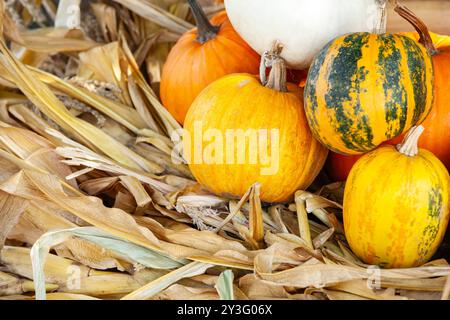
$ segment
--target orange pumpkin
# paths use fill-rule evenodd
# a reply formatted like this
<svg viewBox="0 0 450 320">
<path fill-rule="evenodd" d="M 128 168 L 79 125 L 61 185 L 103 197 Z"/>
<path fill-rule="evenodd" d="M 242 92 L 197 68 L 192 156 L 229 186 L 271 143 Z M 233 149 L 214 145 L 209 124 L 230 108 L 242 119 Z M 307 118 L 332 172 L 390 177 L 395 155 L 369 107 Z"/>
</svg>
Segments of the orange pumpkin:
<svg viewBox="0 0 450 320">
<path fill-rule="evenodd" d="M 313 138 L 304 113 L 302 94 L 304 90 L 291 83 L 286 83 L 286 72 L 284 62 L 279 56 L 282 48 L 274 47 L 269 55 L 263 57 L 260 78 L 249 74 L 232 74 L 217 80 L 205 89 L 195 100 L 187 115 L 184 128 L 185 132 L 183 138 L 185 157 L 192 173 L 198 182 L 212 192 L 222 196 L 241 198 L 254 183 L 261 183 L 261 200 L 271 203 L 291 200 L 297 190 L 308 188 L 322 168 L 327 156 L 328 150 Z M 268 80 L 265 77 L 264 65 L 272 67 Z"/>
<path fill-rule="evenodd" d="M 350 172 L 354 165 L 363 155 L 355 155 L 351 156 L 343 155 L 330 151 L 327 160 L 325 167 L 326 172 L 329 178 L 334 182 L 346 181 L 348 177 Z M 404 134 L 398 137 L 382 144 L 382 146 L 387 145 L 396 145 L 402 142 L 404 138 Z"/>
<path fill-rule="evenodd" d="M 432 36 L 436 50 L 432 57 L 435 71 L 435 99 L 433 108 L 426 120 L 422 124 L 426 129 L 423 134 L 419 143 L 420 147 L 428 150 L 435 154 L 444 164 L 450 171 L 450 80 L 450 37 L 437 35 L 433 34 Z M 412 33 L 408 34 L 418 40 L 418 33 Z"/>
<path fill-rule="evenodd" d="M 419 33 L 414 32 L 402 33 L 407 36 L 423 43 L 428 49 L 432 55 L 435 76 L 434 91 L 434 104 L 432 110 L 422 125 L 426 128 L 419 142 L 419 147 L 430 151 L 438 157 L 450 171 L 450 168 L 450 95 L 450 82 L 449 78 L 450 70 L 450 36 L 446 36 L 429 33 L 424 23 L 417 18 L 414 14 L 404 7 L 398 7 L 396 10 L 415 26 Z M 345 181 L 354 163 L 361 157 L 345 156 L 330 152 L 329 158 L 327 162 L 327 172 L 334 181 Z M 396 144 L 401 142 L 402 136 L 388 143 Z"/>
<path fill-rule="evenodd" d="M 179 123 L 183 123 L 187 112 L 194 100 L 203 89 L 214 81 L 226 75 L 234 73 L 245 73 L 258 74 L 260 56 L 249 47 L 233 28 L 224 11 L 213 17 L 209 22 L 196 0 L 188 0 L 198 27 L 188 32 L 181 37 L 170 53 L 163 69 L 161 81 L 160 94 L 163 104 Z"/>
<path fill-rule="evenodd" d="M 300 70 L 288 69 L 287 72 L 287 76 L 288 82 L 289 82 L 301 85 L 299 86 L 303 88 L 306 81 L 308 73 L 308 69 L 304 70 Z"/>
<path fill-rule="evenodd" d="M 396 11 L 413 25 L 418 33 L 406 33 L 406 35 L 411 37 L 423 44 L 428 50 L 432 56 L 435 72 L 435 82 L 434 86 L 435 92 L 435 98 L 433 108 L 430 114 L 422 124 L 426 129 L 421 139 L 419 146 L 432 152 L 441 160 L 448 169 L 450 169 L 450 133 L 450 111 L 449 107 L 450 103 L 450 81 L 449 77 L 450 71 L 450 37 L 431 34 L 425 24 L 409 10 L 404 7 L 397 6 Z"/>
<path fill-rule="evenodd" d="M 342 155 L 334 152 L 330 152 L 327 160 L 325 168 L 326 172 L 330 179 L 334 182 L 346 181 L 349 174 L 351 170 L 354 165 L 361 157 L 360 155 L 356 155 L 352 156 Z"/>
</svg>

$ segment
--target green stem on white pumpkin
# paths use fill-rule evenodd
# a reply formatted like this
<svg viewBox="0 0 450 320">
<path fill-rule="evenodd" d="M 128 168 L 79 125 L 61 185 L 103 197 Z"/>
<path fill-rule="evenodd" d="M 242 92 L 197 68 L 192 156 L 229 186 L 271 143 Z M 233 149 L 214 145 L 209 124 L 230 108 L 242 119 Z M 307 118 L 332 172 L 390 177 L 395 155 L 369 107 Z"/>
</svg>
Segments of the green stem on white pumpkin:
<svg viewBox="0 0 450 320">
<path fill-rule="evenodd" d="M 401 144 L 397 145 L 397 150 L 401 153 L 409 157 L 414 157 L 418 155 L 419 151 L 418 145 L 418 141 L 420 137 L 424 131 L 424 127 L 421 125 L 413 127 L 410 131 L 409 131 L 404 140 Z"/>
<path fill-rule="evenodd" d="M 275 41 L 270 51 L 265 51 L 261 58 L 260 71 L 260 75 L 261 83 L 268 88 L 282 92 L 287 92 L 287 73 L 285 61 L 280 57 L 283 47 L 278 41 Z M 267 80 L 266 73 L 266 68 L 271 68 L 268 79 Z"/>
<path fill-rule="evenodd" d="M 202 8 L 198 3 L 197 0 L 187 0 L 190 7 L 196 23 L 198 31 L 197 40 L 199 42 L 202 44 L 216 37 L 220 30 L 220 26 L 215 26 L 211 24 L 207 17 Z"/>
<path fill-rule="evenodd" d="M 394 10 L 402 17 L 410 23 L 413 24 L 412 25 L 418 33 L 420 37 L 419 41 L 428 51 L 432 55 L 438 54 L 438 51 L 434 45 L 434 44 L 427 26 L 421 19 L 414 14 L 411 10 L 395 1 L 396 6 Z"/>
</svg>

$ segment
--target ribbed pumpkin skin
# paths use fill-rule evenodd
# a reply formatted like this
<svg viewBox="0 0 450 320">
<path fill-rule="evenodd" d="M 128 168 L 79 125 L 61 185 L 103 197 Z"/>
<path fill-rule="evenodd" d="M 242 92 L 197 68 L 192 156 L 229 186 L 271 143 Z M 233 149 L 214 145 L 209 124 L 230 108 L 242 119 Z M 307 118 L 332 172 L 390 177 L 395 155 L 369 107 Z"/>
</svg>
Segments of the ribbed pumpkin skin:
<svg viewBox="0 0 450 320">
<path fill-rule="evenodd" d="M 249 47 L 241 37 L 234 30 L 225 12 L 221 12 L 211 19 L 212 25 L 220 25 L 220 30 L 216 37 L 202 44 L 196 40 L 197 36 L 197 29 L 192 30 L 183 35 L 172 49 L 165 63 L 162 74 L 160 92 L 162 103 L 175 118 L 178 122 L 183 123 L 187 111 L 198 94 L 207 86 L 214 81 L 225 75 L 239 72 L 257 74 L 259 69 L 260 59 L 259 55 Z"/>
<path fill-rule="evenodd" d="M 429 150 L 441 160 L 448 170 L 450 170 L 450 134 L 450 82 L 449 78 L 450 70 L 450 36 L 444 36 L 431 33 L 432 40 L 439 52 L 432 57 L 435 77 L 434 86 L 435 87 L 433 108 L 428 116 L 422 124 L 426 128 L 419 141 L 419 147 Z M 334 181 L 345 181 L 352 167 L 359 157 L 355 156 L 345 156 L 330 152 L 326 166 L 327 172 Z M 402 34 L 418 41 L 419 37 L 417 33 L 404 33 Z M 394 145 L 402 141 L 401 137 L 400 139 L 395 139 L 388 143 Z"/>
<path fill-rule="evenodd" d="M 268 202 L 280 202 L 290 200 L 297 190 L 306 188 L 311 184 L 322 168 L 326 159 L 328 150 L 312 137 L 304 112 L 301 91 L 296 85 L 288 84 L 289 92 L 284 93 L 264 87 L 257 77 L 247 74 L 235 74 L 224 77 L 207 87 L 195 100 L 187 115 L 184 128 L 192 138 L 195 123 L 201 120 L 203 132 L 209 129 L 216 129 L 224 136 L 226 131 L 231 129 L 247 131 L 249 129 L 279 130 L 279 160 L 278 171 L 273 175 L 261 175 L 261 168 L 269 167 L 259 160 L 254 164 L 250 164 L 248 155 L 250 150 L 248 139 L 245 145 L 246 160 L 245 164 L 215 164 L 197 164 L 191 162 L 189 166 L 197 181 L 215 194 L 240 198 L 256 182 L 261 183 L 261 200 Z M 187 139 L 184 139 L 184 148 L 194 154 L 194 146 L 186 143 Z M 269 156 L 276 153 L 271 142 L 267 148 Z M 210 142 L 202 142 L 203 150 Z M 236 143 L 233 150 L 236 150 Z"/>
<path fill-rule="evenodd" d="M 354 253 L 360 257 L 364 262 L 390 268 L 415 267 L 427 262 L 434 254 L 443 239 L 449 221 L 449 178 L 447 170 L 439 160 L 431 153 L 421 148 L 416 157 L 408 157 L 400 153 L 392 146 L 384 146 L 364 156 L 354 165 L 347 181 L 344 197 L 344 224 L 346 237 Z"/>
<path fill-rule="evenodd" d="M 433 99 L 433 68 L 431 58 L 426 49 L 408 37 L 390 34 L 379 35 L 367 33 L 353 33 L 338 38 L 329 43 L 316 57 L 309 72 L 305 93 L 305 109 L 310 126 L 315 137 L 331 150 L 342 154 L 353 155 L 365 153 L 374 149 L 383 142 L 398 136 L 407 131 L 413 126 L 422 122 L 431 110 Z"/>
</svg>

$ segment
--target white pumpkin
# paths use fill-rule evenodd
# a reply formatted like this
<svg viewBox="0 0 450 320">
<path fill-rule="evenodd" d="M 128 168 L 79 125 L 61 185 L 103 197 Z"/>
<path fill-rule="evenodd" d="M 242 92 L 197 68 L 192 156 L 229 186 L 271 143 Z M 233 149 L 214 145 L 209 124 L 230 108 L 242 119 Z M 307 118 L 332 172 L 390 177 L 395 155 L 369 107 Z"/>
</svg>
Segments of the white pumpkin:
<svg viewBox="0 0 450 320">
<path fill-rule="evenodd" d="M 308 68 L 314 57 L 327 43 L 336 37 L 351 32 L 373 32 L 378 28 L 384 31 L 385 27 L 385 19 L 383 19 L 386 0 L 225 0 L 225 4 L 228 15 L 237 32 L 260 54 L 271 47 L 272 43 L 277 40 L 285 46 L 282 55 L 291 68 L 302 70 Z"/>
</svg>

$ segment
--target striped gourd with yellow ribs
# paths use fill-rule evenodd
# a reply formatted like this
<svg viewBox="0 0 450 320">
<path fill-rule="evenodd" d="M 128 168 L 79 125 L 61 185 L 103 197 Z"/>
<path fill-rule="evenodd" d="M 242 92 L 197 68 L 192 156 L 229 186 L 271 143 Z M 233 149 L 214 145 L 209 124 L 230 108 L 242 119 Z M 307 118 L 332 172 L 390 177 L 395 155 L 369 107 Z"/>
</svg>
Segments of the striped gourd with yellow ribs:
<svg viewBox="0 0 450 320">
<path fill-rule="evenodd" d="M 424 47 L 408 37 L 394 34 L 352 33 L 337 38 L 326 45 L 316 57 L 310 69 L 305 90 L 305 109 L 310 126 L 315 137 L 331 150 L 341 154 L 354 155 L 365 153 L 374 149 L 382 143 L 406 132 L 413 126 L 422 122 L 431 110 L 433 101 L 433 67 L 431 57 Z"/>
<path fill-rule="evenodd" d="M 426 119 L 422 124 L 426 129 L 419 142 L 419 147 L 429 150 L 441 160 L 448 170 L 450 170 L 450 148 L 446 147 L 450 144 L 450 111 L 449 107 L 450 103 L 450 83 L 449 79 L 450 69 L 450 36 L 446 35 L 440 35 L 429 32 L 425 23 L 410 10 L 402 6 L 397 6 L 394 10 L 413 25 L 417 32 L 401 33 L 421 43 L 425 46 L 432 56 L 434 68 L 434 101 L 432 110 Z M 342 181 L 346 180 L 351 169 L 360 156 L 349 156 L 341 155 L 332 152 L 329 156 L 326 168 L 328 174 L 333 181 Z M 403 135 L 387 142 L 394 145 L 402 141 Z"/>
<path fill-rule="evenodd" d="M 449 175 L 445 167 L 436 156 L 424 149 L 418 149 L 417 141 L 424 127 L 420 126 L 411 130 L 404 143 L 398 146 L 383 146 L 363 156 L 351 170 L 345 189 L 343 207 L 344 227 L 347 240 L 353 252 L 365 262 L 391 268 L 420 266 L 428 261 L 435 253 L 444 237 L 449 219 Z"/>
</svg>

